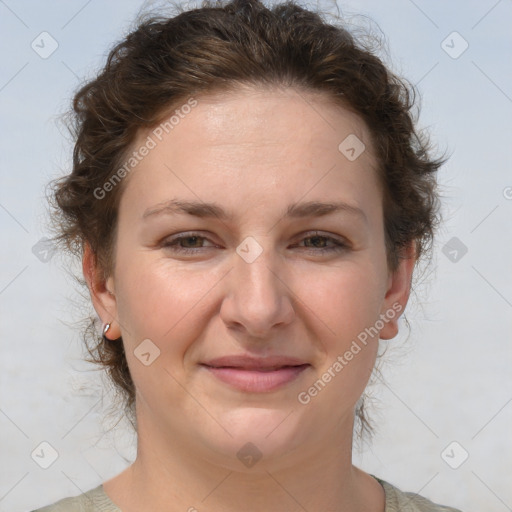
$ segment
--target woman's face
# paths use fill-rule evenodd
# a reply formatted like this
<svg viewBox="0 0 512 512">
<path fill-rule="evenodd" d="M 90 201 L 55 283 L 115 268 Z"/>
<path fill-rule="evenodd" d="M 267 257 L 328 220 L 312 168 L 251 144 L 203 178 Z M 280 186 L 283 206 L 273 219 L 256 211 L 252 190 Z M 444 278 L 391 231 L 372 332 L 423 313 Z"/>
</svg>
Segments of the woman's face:
<svg viewBox="0 0 512 512">
<path fill-rule="evenodd" d="M 139 444 L 162 441 L 187 447 L 193 453 L 239 469 L 241 457 L 264 455 L 263 460 L 289 460 L 351 435 L 354 407 L 367 383 L 376 359 L 379 330 L 381 338 L 391 338 L 397 333 L 397 319 L 408 298 L 412 260 L 404 262 L 394 274 L 387 271 L 382 199 L 367 128 L 358 117 L 316 96 L 292 90 L 246 89 L 230 94 L 195 98 L 166 126 L 140 133 L 134 147 L 138 164 L 126 175 L 119 211 L 114 273 L 95 299 L 95 307 L 104 322 L 114 321 L 113 329 L 122 335 L 131 374 L 136 386 Z"/>
</svg>

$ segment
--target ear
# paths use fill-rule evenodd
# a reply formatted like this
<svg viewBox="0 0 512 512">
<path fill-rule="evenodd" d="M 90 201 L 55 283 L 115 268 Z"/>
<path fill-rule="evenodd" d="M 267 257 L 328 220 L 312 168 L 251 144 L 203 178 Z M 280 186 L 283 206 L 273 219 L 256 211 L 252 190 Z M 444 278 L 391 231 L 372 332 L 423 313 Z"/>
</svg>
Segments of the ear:
<svg viewBox="0 0 512 512">
<path fill-rule="evenodd" d="M 96 256 L 89 244 L 85 242 L 82 264 L 83 273 L 87 283 L 94 308 L 101 320 L 103 325 L 110 322 L 111 326 L 108 332 L 108 339 L 118 339 L 121 335 L 119 324 L 117 321 L 117 305 L 116 298 L 114 294 L 114 278 L 111 276 L 105 281 L 98 266 Z"/>
<path fill-rule="evenodd" d="M 387 288 L 381 311 L 381 319 L 384 320 L 384 326 L 380 332 L 380 339 L 393 339 L 398 333 L 398 319 L 405 309 L 409 298 L 413 271 L 416 260 L 416 256 L 415 241 L 413 240 L 407 248 L 403 251 L 398 268 L 394 272 L 390 272 Z"/>
</svg>

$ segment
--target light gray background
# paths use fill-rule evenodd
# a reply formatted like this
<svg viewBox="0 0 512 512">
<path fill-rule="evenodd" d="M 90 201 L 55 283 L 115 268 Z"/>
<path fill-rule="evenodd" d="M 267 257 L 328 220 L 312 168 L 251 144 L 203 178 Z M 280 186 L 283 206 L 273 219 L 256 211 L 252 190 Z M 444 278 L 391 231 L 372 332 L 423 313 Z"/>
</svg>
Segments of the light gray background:
<svg viewBox="0 0 512 512">
<path fill-rule="evenodd" d="M 445 221 L 437 239 L 434 261 L 407 312 L 412 329 L 409 338 L 404 324 L 400 336 L 386 343 L 392 347 L 384 372 L 386 381 L 374 387 L 379 401 L 372 414 L 379 430 L 371 446 L 353 456 L 357 465 L 407 491 L 418 492 L 435 501 L 455 506 L 466 512 L 504 512 L 512 509 L 511 432 L 512 407 L 511 352 L 512 312 L 512 175 L 511 170 L 512 58 L 512 4 L 509 0 L 453 1 L 400 0 L 390 1 L 365 0 L 340 2 L 345 14 L 364 13 L 376 21 L 387 37 L 393 68 L 417 84 L 422 96 L 421 126 L 430 128 L 434 142 L 453 155 L 439 174 L 444 196 Z M 93 367 L 81 362 L 82 350 L 76 320 L 81 319 L 80 298 L 57 255 L 45 263 L 31 250 L 46 234 L 44 184 L 70 169 L 71 145 L 56 118 L 68 108 L 74 89 L 103 63 L 108 49 L 129 29 L 142 1 L 48 1 L 0 0 L 1 67 L 0 78 L 1 137 L 0 142 L 0 259 L 0 512 L 23 512 L 90 489 L 123 470 L 134 456 L 134 441 L 123 426 L 103 436 L 108 395 L 103 393 L 100 377 Z M 51 444 L 60 455 L 48 469 L 42 469 L 30 456 L 43 440 Z M 45 30 L 58 42 L 58 49 L 45 60 L 30 47 L 33 40 Z M 468 251 L 455 263 L 443 253 L 443 246 L 455 236 Z M 441 43 L 456 30 L 470 46 L 456 59 L 444 51 L 459 52 L 464 41 L 453 36 Z M 455 470 L 448 463 L 456 465 L 467 451 L 469 458 Z M 351 18 L 354 23 L 366 24 L 365 18 Z"/>
</svg>

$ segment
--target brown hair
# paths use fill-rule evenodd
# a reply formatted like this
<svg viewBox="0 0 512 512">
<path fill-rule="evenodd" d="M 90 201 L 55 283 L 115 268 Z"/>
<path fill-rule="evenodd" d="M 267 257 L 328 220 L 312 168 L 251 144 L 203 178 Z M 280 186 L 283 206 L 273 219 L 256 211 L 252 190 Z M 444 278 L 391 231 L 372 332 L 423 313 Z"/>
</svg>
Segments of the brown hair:
<svg viewBox="0 0 512 512">
<path fill-rule="evenodd" d="M 397 267 L 404 248 L 414 241 L 417 259 L 430 249 L 439 212 L 435 173 L 443 161 L 431 158 L 427 137 L 415 128 L 412 109 L 415 104 L 415 88 L 394 75 L 374 53 L 339 23 L 329 23 L 318 13 L 309 11 L 291 1 L 267 8 L 259 0 L 205 1 L 200 8 L 182 12 L 172 17 L 157 16 L 140 19 L 136 28 L 110 52 L 105 66 L 98 76 L 81 87 L 75 95 L 71 115 L 74 141 L 73 168 L 71 174 L 52 181 L 52 213 L 56 234 L 53 240 L 71 254 L 81 259 L 86 241 L 91 246 L 104 277 L 108 277 L 113 269 L 118 206 L 123 189 L 123 181 L 100 200 L 95 192 L 113 177 L 125 160 L 140 129 L 155 127 L 171 109 L 202 93 L 234 90 L 240 84 L 283 86 L 323 94 L 334 103 L 356 112 L 365 122 L 371 134 L 382 183 L 386 246 L 390 270 Z M 126 360 L 122 340 L 108 341 L 98 334 L 95 317 L 90 317 L 83 336 L 92 361 L 103 366 L 124 402 L 124 412 L 135 427 L 135 391 Z M 374 430 L 364 414 L 364 405 L 361 400 L 355 413 L 364 431 Z"/>
</svg>

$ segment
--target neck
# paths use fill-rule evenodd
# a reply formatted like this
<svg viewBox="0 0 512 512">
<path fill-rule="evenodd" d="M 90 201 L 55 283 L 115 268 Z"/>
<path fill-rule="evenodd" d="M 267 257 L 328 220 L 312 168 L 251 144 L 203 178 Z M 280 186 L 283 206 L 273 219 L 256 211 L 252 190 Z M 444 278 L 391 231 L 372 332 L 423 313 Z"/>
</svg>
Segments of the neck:
<svg viewBox="0 0 512 512">
<path fill-rule="evenodd" d="M 171 512 L 236 512 L 284 512 L 328 510 L 333 512 L 370 510 L 378 512 L 384 512 L 384 491 L 376 480 L 352 465 L 352 418 L 348 418 L 345 425 L 338 424 L 337 430 L 329 440 L 323 440 L 321 444 L 304 447 L 275 458 L 265 456 L 248 469 L 236 457 L 224 458 L 218 454 L 206 453 L 204 448 L 189 440 L 173 441 L 176 437 L 142 422 L 138 424 L 138 438 L 137 457 L 134 463 L 122 473 L 104 484 L 105 493 L 125 512 L 153 510 Z"/>
</svg>

